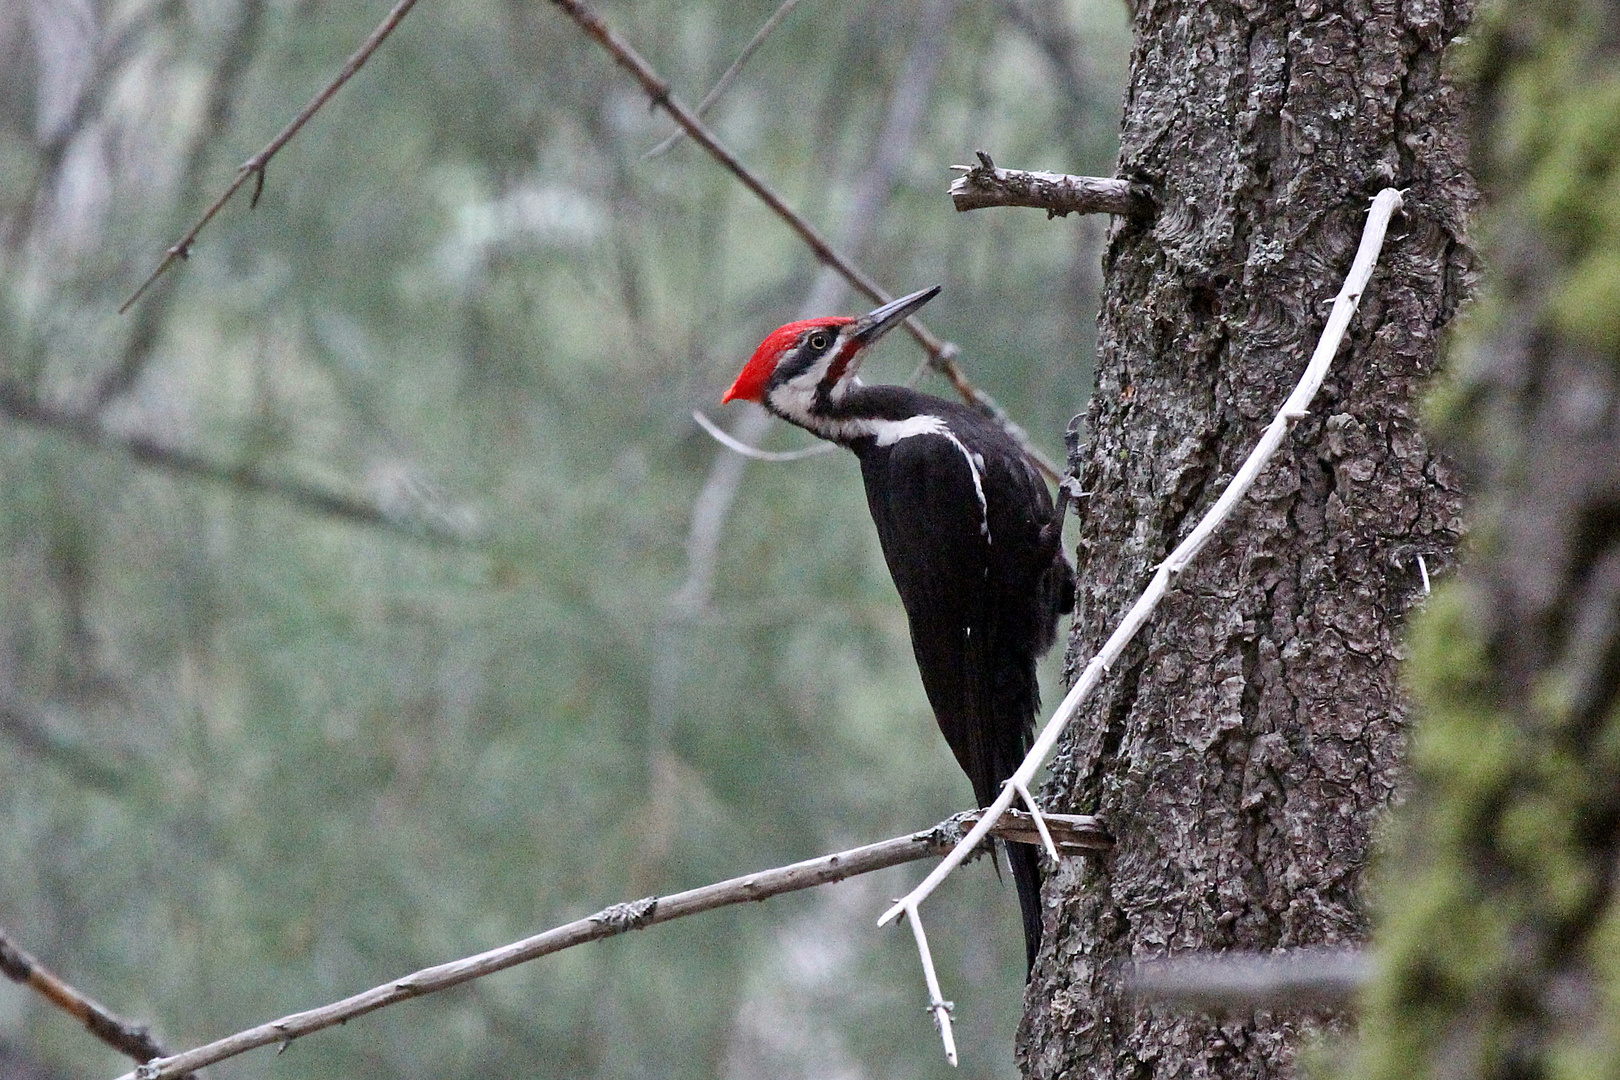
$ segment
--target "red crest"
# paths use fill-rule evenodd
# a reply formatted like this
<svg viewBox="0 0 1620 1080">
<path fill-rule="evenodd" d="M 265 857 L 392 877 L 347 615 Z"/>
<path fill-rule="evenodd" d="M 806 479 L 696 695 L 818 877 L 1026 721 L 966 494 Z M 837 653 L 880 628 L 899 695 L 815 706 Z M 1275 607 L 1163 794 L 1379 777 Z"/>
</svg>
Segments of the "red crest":
<svg viewBox="0 0 1620 1080">
<path fill-rule="evenodd" d="M 851 317 L 826 317 L 793 322 L 780 327 L 765 338 L 721 400 L 722 405 L 736 399 L 762 403 L 767 383 L 783 355 L 791 349 L 806 330 L 817 327 L 833 330 L 853 322 Z"/>
</svg>

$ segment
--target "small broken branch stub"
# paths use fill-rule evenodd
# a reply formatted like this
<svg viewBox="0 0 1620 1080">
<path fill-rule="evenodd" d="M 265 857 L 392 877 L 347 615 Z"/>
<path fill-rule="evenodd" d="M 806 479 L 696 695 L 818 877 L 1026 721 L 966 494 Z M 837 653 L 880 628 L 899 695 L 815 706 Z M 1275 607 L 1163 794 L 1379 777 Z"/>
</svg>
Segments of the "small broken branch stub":
<svg viewBox="0 0 1620 1080">
<path fill-rule="evenodd" d="M 1087 815 L 1054 814 L 1043 812 L 1042 816 L 1059 855 L 1077 855 L 1111 850 L 1115 841 L 1097 817 Z M 992 833 L 1005 841 L 1046 846 L 1033 816 L 1024 811 L 1009 809 L 1002 814 L 1000 822 Z M 983 812 L 977 811 L 961 816 L 964 832 L 977 824 Z"/>
<path fill-rule="evenodd" d="M 999 168 L 981 150 L 979 166 L 953 166 L 964 174 L 953 181 L 948 191 L 958 212 L 997 206 L 1020 206 L 1047 210 L 1048 217 L 1066 216 L 1071 213 L 1090 214 L 1104 213 L 1132 217 L 1145 216 L 1152 212 L 1153 200 L 1147 186 L 1118 178 L 1095 177 Z"/>
</svg>

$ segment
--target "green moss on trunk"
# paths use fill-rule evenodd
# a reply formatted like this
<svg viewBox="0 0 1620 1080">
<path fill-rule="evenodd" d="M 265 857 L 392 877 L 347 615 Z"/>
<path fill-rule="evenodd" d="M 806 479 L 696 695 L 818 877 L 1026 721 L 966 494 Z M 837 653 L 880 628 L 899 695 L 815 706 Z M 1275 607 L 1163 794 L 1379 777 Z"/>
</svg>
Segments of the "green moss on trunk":
<svg viewBox="0 0 1620 1080">
<path fill-rule="evenodd" d="M 1453 372 L 1430 412 L 1475 480 L 1475 557 L 1458 581 L 1438 592 L 1414 626 L 1408 675 L 1417 701 L 1410 800 L 1399 814 L 1379 878 L 1376 976 L 1348 1065 L 1366 1077 L 1455 1076 L 1517 1078 L 1610 1077 L 1620 1072 L 1620 901 L 1614 879 L 1620 856 L 1620 365 L 1620 19 L 1612 4 L 1592 1 L 1504 4 L 1481 19 L 1471 62 L 1479 89 L 1474 108 L 1475 166 L 1491 207 L 1481 230 L 1487 279 L 1483 298 L 1453 350 Z"/>
</svg>

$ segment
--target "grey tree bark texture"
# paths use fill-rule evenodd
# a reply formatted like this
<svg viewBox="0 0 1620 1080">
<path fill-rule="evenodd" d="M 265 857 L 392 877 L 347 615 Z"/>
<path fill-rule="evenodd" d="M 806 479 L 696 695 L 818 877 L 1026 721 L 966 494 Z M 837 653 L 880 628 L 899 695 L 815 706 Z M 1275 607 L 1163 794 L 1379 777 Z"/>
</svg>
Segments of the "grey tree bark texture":
<svg viewBox="0 0 1620 1080">
<path fill-rule="evenodd" d="M 1405 208 L 1323 391 L 1232 522 L 1181 580 L 1058 751 L 1046 797 L 1052 809 L 1103 814 L 1118 842 L 1109 856 L 1068 860 L 1047 884 L 1047 931 L 1018 1040 L 1021 1066 L 1032 1077 L 1260 1077 L 1291 1074 L 1302 1034 L 1324 1018 L 1283 1012 L 1213 1018 L 1123 1000 L 1118 967 L 1133 958 L 1196 950 L 1259 949 L 1357 941 L 1368 929 L 1360 888 L 1371 839 L 1400 782 L 1406 714 L 1398 667 L 1406 613 L 1421 596 L 1420 555 L 1433 575 L 1450 568 L 1461 532 L 1457 480 L 1419 428 L 1416 403 L 1437 363 L 1439 339 L 1471 279 L 1464 223 L 1474 197 L 1461 139 L 1460 104 L 1442 65 L 1469 16 L 1468 4 L 1436 0 L 1142 0 L 1133 10 L 1136 38 L 1117 175 L 1149 186 L 1159 201 L 1153 217 L 1117 222 L 1105 254 L 1096 392 L 1070 463 L 1083 485 L 1077 555 L 1081 593 L 1068 650 L 1070 674 L 1092 654 L 1160 561 L 1217 496 L 1301 373 L 1351 259 L 1371 196 L 1387 184 L 1405 189 Z"/>
</svg>

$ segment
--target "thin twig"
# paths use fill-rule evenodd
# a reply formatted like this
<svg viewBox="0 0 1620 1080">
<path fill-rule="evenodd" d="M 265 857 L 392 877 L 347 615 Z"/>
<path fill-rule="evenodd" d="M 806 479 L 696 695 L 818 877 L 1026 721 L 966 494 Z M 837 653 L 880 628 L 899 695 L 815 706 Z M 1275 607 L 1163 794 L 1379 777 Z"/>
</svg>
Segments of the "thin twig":
<svg viewBox="0 0 1620 1080">
<path fill-rule="evenodd" d="M 729 88 L 747 62 L 771 33 L 802 0 L 785 0 L 763 24 L 729 67 L 721 76 L 695 109 L 696 116 L 703 117 L 716 102 Z M 660 156 L 675 146 L 686 134 L 684 129 L 678 129 L 642 156 L 644 161 Z"/>
<path fill-rule="evenodd" d="M 919 904 L 971 854 L 1018 795 L 1020 788 L 1026 788 L 1052 751 L 1063 730 L 1097 686 L 1169 589 L 1170 581 L 1186 567 L 1214 535 L 1257 478 L 1296 421 L 1304 417 L 1329 368 L 1378 259 L 1389 220 L 1402 204 L 1401 192 L 1387 187 L 1372 202 L 1358 251 L 1305 372 L 1228 487 L 1191 532 L 1158 567 L 1150 583 L 1076 681 L 1033 744 L 1029 753 L 975 826 L 924 880 L 882 915 L 878 925 L 885 925 L 903 913 L 916 919 Z"/>
<path fill-rule="evenodd" d="M 1125 992 L 1141 1001 L 1161 1002 L 1206 1011 L 1231 1011 L 1284 1006 L 1341 1009 L 1351 1006 L 1370 976 L 1370 961 L 1357 949 L 1315 947 L 1295 949 L 1280 953 L 1198 953 L 1138 961 L 1126 970 Z"/>
<path fill-rule="evenodd" d="M 205 105 L 198 120 L 184 138 L 176 200 L 173 205 L 170 224 L 178 228 L 205 194 L 204 182 L 211 156 L 211 144 L 217 133 L 226 130 L 242 85 L 256 53 L 256 45 L 265 21 L 266 0 L 247 0 L 236 14 L 236 21 L 219 48 L 219 59 L 210 72 L 201 99 Z M 133 387 L 153 357 L 162 339 L 162 330 L 176 293 L 171 289 L 152 294 L 134 318 L 116 363 L 96 377 L 84 399 L 94 410 L 104 409 L 112 399 Z"/>
<path fill-rule="evenodd" d="M 695 421 L 717 442 L 736 453 L 748 458 L 768 462 L 788 462 L 832 452 L 838 449 L 837 444 L 821 442 L 795 451 L 765 451 L 735 438 L 716 424 L 700 411 L 694 410 L 692 414 Z"/>
<path fill-rule="evenodd" d="M 1027 786 L 1020 784 L 1017 789 L 1019 795 L 1027 806 L 1029 814 L 1038 832 L 1041 842 L 1054 862 L 1060 860 L 1059 852 L 1049 830 L 1045 817 Z"/>
<path fill-rule="evenodd" d="M 655 106 L 663 108 L 691 137 L 784 221 L 824 264 L 838 271 L 853 287 L 879 303 L 886 303 L 894 297 L 832 246 L 810 222 L 791 209 L 777 192 L 753 173 L 730 151 L 693 111 L 674 97 L 669 85 L 646 60 L 579 0 L 552 0 L 641 84 Z M 1054 481 L 1060 480 L 1060 471 L 1032 444 L 1023 429 L 1009 420 L 1004 409 L 989 395 L 969 381 L 955 360 L 960 349 L 936 336 L 915 317 L 906 319 L 905 328 L 928 354 L 932 368 L 946 378 L 961 397 L 1002 424 L 1032 462 Z"/>
<path fill-rule="evenodd" d="M 987 154 L 979 150 L 980 165 L 952 167 L 965 173 L 952 182 L 948 191 L 958 212 L 997 206 L 1029 207 L 1047 210 L 1049 217 L 1077 214 L 1111 214 L 1125 216 L 1144 216 L 1152 211 L 1153 202 L 1146 186 L 1119 179 L 997 168 Z"/>
<path fill-rule="evenodd" d="M 139 1063 L 166 1056 L 168 1052 L 150 1033 L 146 1027 L 120 1018 L 61 978 L 16 944 L 4 928 L 0 928 L 0 972 L 12 980 L 35 990 L 46 999 L 79 1021 L 102 1042 Z"/>
<path fill-rule="evenodd" d="M 286 1045 L 295 1039 L 401 1001 L 444 990 L 577 945 L 721 907 L 755 901 L 834 882 L 934 855 L 948 849 L 975 812 L 947 819 L 933 828 L 666 896 L 613 905 L 593 915 L 489 951 L 421 970 L 342 1000 L 254 1027 L 205 1045 L 145 1064 L 119 1080 L 165 1080 L 270 1044 Z M 1052 817 L 1059 837 L 1081 845 L 1092 845 L 1102 833 L 1096 819 L 1084 816 Z M 1028 824 L 1009 823 L 1007 838 L 1014 839 Z"/>
<path fill-rule="evenodd" d="M 269 474 L 252 465 L 224 463 L 198 453 L 166 445 L 146 436 L 117 434 L 105 428 L 95 416 L 49 406 L 8 387 L 0 386 L 0 416 L 59 434 L 97 450 L 125 454 L 140 463 L 185 476 L 194 477 L 239 490 L 273 496 L 302 509 L 362 525 L 384 528 L 420 539 L 456 545 L 468 544 L 471 539 L 465 531 L 429 518 L 389 513 L 370 501 Z"/>
<path fill-rule="evenodd" d="M 930 999 L 928 1010 L 933 1015 L 943 1043 L 946 1059 L 953 1067 L 959 1064 L 951 1018 L 955 1003 L 945 1000 L 934 967 L 925 931 L 918 913 L 914 909 L 908 913 L 916 945 L 923 964 L 926 984 Z"/>
<path fill-rule="evenodd" d="M 669 85 L 643 57 L 613 31 L 591 10 L 578 0 L 552 0 L 593 39 L 609 52 L 618 64 L 633 75 L 656 106 L 661 107 L 700 145 L 796 232 L 822 263 L 835 267 L 857 289 L 880 303 L 893 299 L 876 282 L 841 256 L 814 226 L 787 206 L 781 196 L 749 170 L 690 109 L 672 96 Z M 915 320 L 908 320 L 907 327 L 917 337 L 919 327 Z"/>
<path fill-rule="evenodd" d="M 398 0 L 390 12 L 349 58 L 337 75 L 261 150 L 241 165 L 234 180 L 184 236 L 167 250 L 159 264 L 118 310 L 124 314 L 174 262 L 189 257 L 192 246 L 200 232 L 236 193 L 250 177 L 258 179 L 253 201 L 257 202 L 265 170 L 270 160 L 331 98 L 363 65 L 415 4 L 418 0 Z"/>
</svg>

